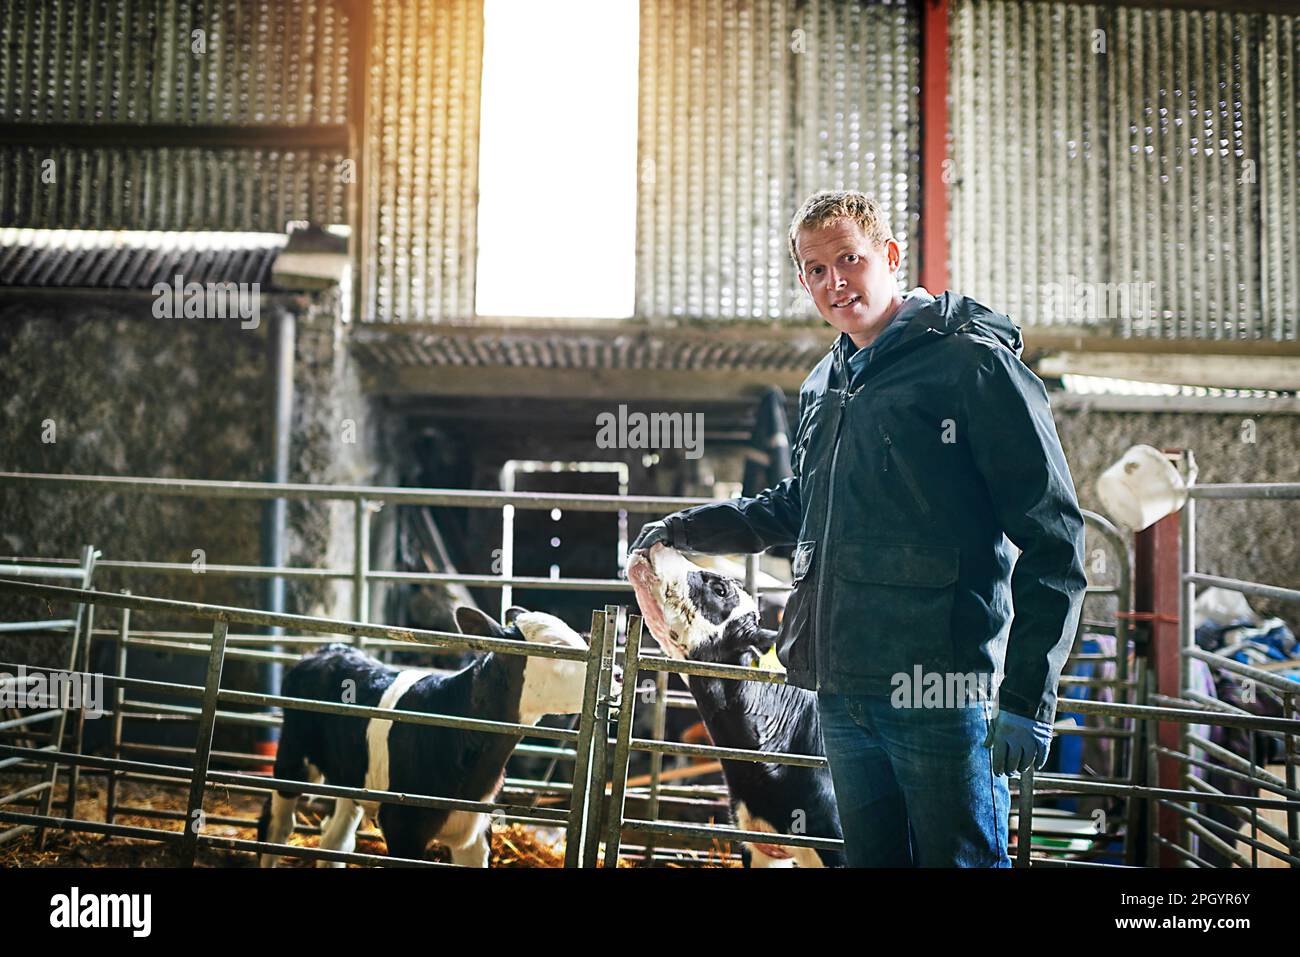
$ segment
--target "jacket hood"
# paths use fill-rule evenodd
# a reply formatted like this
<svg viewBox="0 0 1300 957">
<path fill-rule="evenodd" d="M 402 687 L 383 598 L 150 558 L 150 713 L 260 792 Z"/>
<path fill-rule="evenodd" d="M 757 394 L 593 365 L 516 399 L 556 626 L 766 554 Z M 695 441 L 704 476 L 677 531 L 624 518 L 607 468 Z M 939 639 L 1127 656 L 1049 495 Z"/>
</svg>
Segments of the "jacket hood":
<svg viewBox="0 0 1300 957">
<path fill-rule="evenodd" d="M 1023 351 L 1023 341 L 1020 330 L 1009 317 L 993 310 L 966 296 L 948 291 L 915 311 L 912 315 L 902 320 L 903 329 L 879 347 L 881 356 L 896 356 L 916 349 L 943 336 L 961 333 L 978 337 L 1007 347 L 1018 359 Z M 842 382 L 847 374 L 848 357 L 843 342 L 846 337 L 841 333 L 832 344 L 829 356 L 838 380 Z"/>
<path fill-rule="evenodd" d="M 1023 341 L 1020 330 L 1009 317 L 993 310 L 968 297 L 948 291 L 917 313 L 911 321 L 947 334 L 965 332 L 995 340 L 1009 349 L 1019 358 L 1023 351 Z"/>
</svg>

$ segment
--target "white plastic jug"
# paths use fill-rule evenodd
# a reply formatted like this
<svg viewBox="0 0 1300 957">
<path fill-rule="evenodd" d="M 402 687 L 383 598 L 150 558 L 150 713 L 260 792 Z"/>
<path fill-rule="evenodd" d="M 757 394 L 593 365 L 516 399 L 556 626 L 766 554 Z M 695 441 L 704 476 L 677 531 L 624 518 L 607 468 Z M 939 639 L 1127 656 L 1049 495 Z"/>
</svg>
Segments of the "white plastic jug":
<svg viewBox="0 0 1300 957">
<path fill-rule="evenodd" d="M 1096 489 L 1103 506 L 1118 522 L 1134 531 L 1139 531 L 1181 508 L 1186 501 L 1189 487 L 1195 482 L 1197 471 L 1194 461 L 1189 457 L 1188 475 L 1184 478 L 1166 454 L 1148 445 L 1135 445 L 1097 479 Z"/>
</svg>

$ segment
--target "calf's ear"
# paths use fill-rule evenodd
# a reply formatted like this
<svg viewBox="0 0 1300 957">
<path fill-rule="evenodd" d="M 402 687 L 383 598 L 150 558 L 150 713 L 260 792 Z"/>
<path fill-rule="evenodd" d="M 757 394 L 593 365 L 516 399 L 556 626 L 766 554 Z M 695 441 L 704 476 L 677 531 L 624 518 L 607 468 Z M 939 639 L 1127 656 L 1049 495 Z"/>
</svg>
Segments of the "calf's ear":
<svg viewBox="0 0 1300 957">
<path fill-rule="evenodd" d="M 528 612 L 528 610 L 520 606 L 511 605 L 506 611 L 504 617 L 506 626 L 513 626 L 518 615 Z"/>
<path fill-rule="evenodd" d="M 490 617 L 478 609 L 468 606 L 460 606 L 455 609 L 454 617 L 458 629 L 462 634 L 496 638 L 504 637 L 506 631 Z"/>
</svg>

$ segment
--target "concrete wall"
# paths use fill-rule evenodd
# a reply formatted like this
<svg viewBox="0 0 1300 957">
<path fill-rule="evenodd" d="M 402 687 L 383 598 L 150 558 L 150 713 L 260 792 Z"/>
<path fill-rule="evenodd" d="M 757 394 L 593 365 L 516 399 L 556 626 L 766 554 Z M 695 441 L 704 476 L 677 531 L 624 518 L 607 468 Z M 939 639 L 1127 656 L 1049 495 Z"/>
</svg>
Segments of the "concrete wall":
<svg viewBox="0 0 1300 957">
<path fill-rule="evenodd" d="M 1159 448 L 1189 448 L 1195 453 L 1201 483 L 1300 482 L 1300 416 L 1275 413 L 1254 415 L 1183 412 L 1142 413 L 1057 408 L 1055 418 L 1083 507 L 1103 512 L 1095 490 L 1096 478 L 1133 444 L 1147 444 Z M 1289 588 L 1300 588 L 1300 502 L 1264 501 L 1205 501 L 1197 504 L 1197 569 L 1203 573 L 1257 581 Z M 1249 600 L 1258 613 L 1281 617 L 1300 633 L 1300 606 L 1252 596 Z"/>
</svg>

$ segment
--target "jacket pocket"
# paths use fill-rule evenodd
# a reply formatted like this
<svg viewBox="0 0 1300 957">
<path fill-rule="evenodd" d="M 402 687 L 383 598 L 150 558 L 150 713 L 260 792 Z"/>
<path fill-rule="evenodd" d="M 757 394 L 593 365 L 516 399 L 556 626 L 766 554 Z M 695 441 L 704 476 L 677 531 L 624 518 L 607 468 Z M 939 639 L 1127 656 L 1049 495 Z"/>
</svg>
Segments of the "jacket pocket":
<svg viewBox="0 0 1300 957">
<path fill-rule="evenodd" d="M 791 458 L 792 471 L 802 479 L 805 475 L 805 463 L 809 449 L 818 430 L 817 424 L 821 406 L 823 401 L 820 398 L 813 400 L 805 412 L 796 430 L 795 441 Z"/>
<path fill-rule="evenodd" d="M 843 543 L 836 551 L 834 566 L 836 582 L 830 613 L 829 658 L 835 675 L 879 679 L 902 673 L 910 676 L 917 665 L 925 672 L 948 672 L 954 665 L 951 620 L 961 553 L 957 547 L 868 541 Z"/>
<path fill-rule="evenodd" d="M 812 671 L 812 634 L 816 575 L 811 574 L 816 558 L 816 542 L 802 541 L 797 544 L 791 559 L 793 587 L 782 616 L 776 647 L 778 660 L 788 670 L 807 673 Z"/>
<path fill-rule="evenodd" d="M 923 517 L 929 519 L 930 509 L 919 483 L 906 458 L 899 454 L 895 448 L 892 437 L 882 424 L 878 426 L 884 445 L 883 455 L 884 471 L 889 472 L 892 466 L 896 470 L 914 503 Z"/>
</svg>

